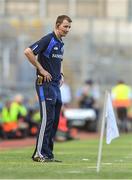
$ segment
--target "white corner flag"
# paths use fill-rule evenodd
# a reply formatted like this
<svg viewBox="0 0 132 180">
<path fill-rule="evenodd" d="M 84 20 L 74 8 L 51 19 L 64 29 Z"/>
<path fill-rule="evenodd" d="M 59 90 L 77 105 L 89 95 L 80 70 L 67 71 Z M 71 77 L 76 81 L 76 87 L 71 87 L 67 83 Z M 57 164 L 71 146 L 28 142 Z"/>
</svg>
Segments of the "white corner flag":
<svg viewBox="0 0 132 180">
<path fill-rule="evenodd" d="M 105 92 L 105 99 L 104 103 L 103 116 L 102 120 L 101 129 L 99 145 L 98 155 L 97 164 L 97 172 L 101 171 L 100 170 L 101 159 L 102 153 L 103 138 L 104 134 L 105 124 L 106 122 L 106 143 L 109 144 L 111 143 L 112 139 L 119 137 L 119 133 L 118 128 L 116 122 L 116 120 L 113 108 L 112 103 L 111 97 L 109 92 Z"/>
<path fill-rule="evenodd" d="M 112 102 L 111 98 L 110 93 L 107 94 L 106 109 L 105 115 L 106 121 L 106 143 L 109 144 L 110 144 L 112 140 L 118 137 L 119 137 L 119 133 L 117 125 L 115 116 L 112 104 Z"/>
</svg>

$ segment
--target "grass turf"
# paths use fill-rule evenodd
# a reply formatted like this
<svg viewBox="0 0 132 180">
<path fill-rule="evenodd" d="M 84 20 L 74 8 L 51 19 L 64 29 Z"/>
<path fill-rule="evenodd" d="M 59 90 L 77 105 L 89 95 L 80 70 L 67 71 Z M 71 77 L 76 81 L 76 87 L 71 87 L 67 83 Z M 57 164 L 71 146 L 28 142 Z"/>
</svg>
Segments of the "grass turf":
<svg viewBox="0 0 132 180">
<path fill-rule="evenodd" d="M 55 151 L 56 159 L 62 160 L 62 163 L 43 163 L 33 162 L 30 158 L 34 149 L 33 147 L 20 149 L 0 151 L 0 179 L 11 179 L 9 178 L 16 179 L 128 179 L 126 178 L 132 179 L 132 134 L 125 134 L 127 135 L 122 135 L 117 139 L 112 141 L 111 145 L 106 145 L 104 140 L 103 146 L 102 159 L 101 164 L 101 168 L 99 173 L 96 172 L 96 166 L 98 151 L 98 147 L 99 141 L 98 139 L 86 140 L 76 140 L 63 143 L 55 143 Z"/>
</svg>

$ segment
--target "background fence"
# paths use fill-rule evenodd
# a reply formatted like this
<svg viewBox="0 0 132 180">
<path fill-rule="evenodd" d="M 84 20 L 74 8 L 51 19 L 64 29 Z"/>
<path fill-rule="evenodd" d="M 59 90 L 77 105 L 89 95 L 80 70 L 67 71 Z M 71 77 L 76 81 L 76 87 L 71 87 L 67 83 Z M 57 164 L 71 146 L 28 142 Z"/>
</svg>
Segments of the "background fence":
<svg viewBox="0 0 132 180">
<path fill-rule="evenodd" d="M 110 0 L 63 0 L 64 1 L 56 0 L 42 0 L 38 1 L 32 0 L 25 1 L 7 0 L 0 0 L 0 75 L 0 92 L 5 93 L 11 91 L 21 91 L 32 95 L 34 86 L 33 84 L 35 77 L 35 70 L 26 60 L 26 58 L 23 53 L 24 49 L 32 43 L 47 33 L 53 30 L 54 22 L 58 14 L 70 14 L 73 20 L 71 32 L 64 42 L 65 42 L 64 66 L 64 71 L 73 92 L 81 85 L 84 80 L 91 78 L 98 84 L 100 85 L 102 92 L 106 87 L 108 88 L 112 86 L 121 78 L 131 85 L 132 85 L 131 71 L 132 67 L 132 24 L 131 20 L 132 12 L 132 1 L 126 0 L 119 1 L 117 0 L 110 1 Z"/>
</svg>

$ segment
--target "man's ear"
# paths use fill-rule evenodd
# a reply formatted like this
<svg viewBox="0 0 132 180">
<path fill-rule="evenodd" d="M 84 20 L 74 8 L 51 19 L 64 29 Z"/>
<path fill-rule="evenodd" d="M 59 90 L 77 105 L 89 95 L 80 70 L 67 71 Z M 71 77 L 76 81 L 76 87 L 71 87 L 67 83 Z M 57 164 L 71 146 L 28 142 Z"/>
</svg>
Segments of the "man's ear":
<svg viewBox="0 0 132 180">
<path fill-rule="evenodd" d="M 56 26 L 56 28 L 59 28 L 60 24 L 61 23 L 57 23 Z"/>
</svg>

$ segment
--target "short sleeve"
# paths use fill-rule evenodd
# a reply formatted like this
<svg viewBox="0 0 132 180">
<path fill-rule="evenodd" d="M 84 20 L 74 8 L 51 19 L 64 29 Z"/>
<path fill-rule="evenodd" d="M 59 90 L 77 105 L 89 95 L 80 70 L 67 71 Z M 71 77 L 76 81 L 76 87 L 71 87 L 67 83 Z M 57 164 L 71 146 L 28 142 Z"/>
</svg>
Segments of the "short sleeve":
<svg viewBox="0 0 132 180">
<path fill-rule="evenodd" d="M 31 47 L 32 52 L 36 55 L 40 53 L 40 52 L 45 50 L 47 47 L 50 41 L 51 37 L 48 35 L 46 36 L 45 36 L 38 41 L 29 46 L 30 49 Z"/>
</svg>

